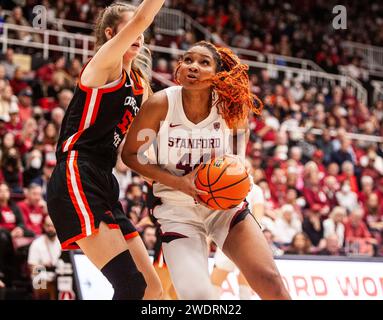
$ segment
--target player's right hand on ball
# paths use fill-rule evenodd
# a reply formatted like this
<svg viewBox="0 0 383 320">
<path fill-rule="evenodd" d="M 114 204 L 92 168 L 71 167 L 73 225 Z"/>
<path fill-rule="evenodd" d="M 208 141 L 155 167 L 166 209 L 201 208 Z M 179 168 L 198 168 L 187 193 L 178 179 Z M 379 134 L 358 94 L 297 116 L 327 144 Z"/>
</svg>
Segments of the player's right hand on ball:
<svg viewBox="0 0 383 320">
<path fill-rule="evenodd" d="M 199 198 L 198 195 L 205 195 L 209 194 L 205 191 L 197 189 L 195 185 L 195 178 L 197 171 L 199 167 L 198 167 L 188 174 L 184 176 L 180 177 L 178 190 L 179 190 L 190 196 L 194 199 L 199 202 Z"/>
</svg>

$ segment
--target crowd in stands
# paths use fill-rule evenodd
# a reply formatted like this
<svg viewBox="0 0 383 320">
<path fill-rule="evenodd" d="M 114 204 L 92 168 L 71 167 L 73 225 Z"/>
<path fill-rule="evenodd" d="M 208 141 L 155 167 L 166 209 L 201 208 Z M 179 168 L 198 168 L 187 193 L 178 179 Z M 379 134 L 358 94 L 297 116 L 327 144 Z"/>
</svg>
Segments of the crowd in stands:
<svg viewBox="0 0 383 320">
<path fill-rule="evenodd" d="M 343 1 L 342 5 L 347 9 L 347 29 L 335 29 L 332 22 L 335 16 L 333 9 L 338 3 L 334 0 L 329 1 L 317 0 L 313 1 L 305 0 L 278 1 L 268 0 L 257 1 L 245 0 L 236 1 L 232 0 L 168 0 L 165 6 L 179 10 L 187 14 L 212 33 L 214 41 L 218 44 L 225 44 L 235 47 L 253 50 L 263 53 L 272 53 L 312 60 L 329 73 L 338 73 L 338 66 L 349 66 L 348 70 L 351 75 L 361 80 L 366 80 L 367 75 L 361 68 L 363 63 L 361 56 L 349 51 L 341 46 L 342 41 L 350 41 L 379 46 L 383 46 L 382 16 L 383 12 L 383 5 L 377 1 L 370 1 L 366 4 L 356 0 Z M 98 0 L 67 0 L 49 1 L 26 0 L 22 2 L 25 6 L 14 9 L 11 16 L 2 18 L 0 13 L 0 21 L 29 26 L 34 16 L 33 11 L 34 5 L 42 5 L 47 9 L 48 25 L 50 29 L 58 29 L 55 18 L 71 20 L 87 23 L 94 23 L 98 14 L 103 7 L 113 2 L 113 0 L 102 1 Z M 199 35 L 179 29 L 179 36 L 174 38 L 171 42 L 181 49 Z M 65 31 L 91 34 L 93 29 L 73 26 L 65 26 Z M 150 35 L 155 43 L 170 45 L 160 33 Z M 19 38 L 41 41 L 37 35 L 32 35 L 19 31 Z M 1 1 L 1 6 L 6 9 L 13 9 L 19 1 Z M 132 0 L 133 5 L 140 2 L 136 0 Z"/>
<path fill-rule="evenodd" d="M 351 74 L 363 81 L 367 75 L 361 70 L 362 62 L 362 56 L 349 51 L 341 46 L 342 41 L 350 41 L 379 46 L 383 46 L 382 16 L 383 10 L 382 4 L 377 1 L 362 2 L 354 0 L 344 1 L 340 3 L 347 9 L 347 29 L 334 29 L 333 20 L 336 15 L 333 11 L 334 7 L 341 4 L 336 1 L 308 0 L 277 1 L 267 0 L 260 1 L 244 0 L 239 1 L 227 0 L 223 1 L 215 0 L 171 0 L 170 6 L 188 14 L 206 28 L 213 34 L 213 38 L 230 46 L 253 50 L 264 53 L 271 53 L 312 60 L 329 73 L 338 73 L 338 66 L 350 66 Z"/>
<path fill-rule="evenodd" d="M 254 182 L 262 188 L 265 200 L 265 213 L 260 222 L 275 255 L 290 254 L 351 255 L 383 256 L 383 144 L 365 139 L 351 139 L 348 133 L 357 133 L 372 136 L 383 136 L 383 100 L 368 106 L 357 100 L 352 88 L 306 85 L 299 79 L 273 79 L 267 70 L 251 70 L 250 77 L 253 92 L 261 98 L 265 105 L 262 117 L 251 119 L 251 133 L 247 156 L 252 165 Z M 26 71 L 14 62 L 15 48 L 10 47 L 0 59 L 0 287 L 17 277 L 9 267 L 17 264 L 19 272 L 26 278 L 31 273 L 26 260 L 29 249 L 42 234 L 47 235 L 52 231 L 46 206 L 46 186 L 56 162 L 55 148 L 65 111 L 71 99 L 82 65 L 79 59 L 67 60 L 62 56 L 57 56 L 34 69 Z M 352 22 L 359 33 L 352 28 L 335 34 L 329 27 L 329 15 L 324 14 L 329 6 L 323 1 L 297 1 L 282 5 L 275 1 L 236 1 L 174 0 L 167 3 L 189 14 L 230 45 L 312 59 L 332 73 L 333 67 L 346 60 L 338 44 L 339 38 L 383 45 L 383 28 L 377 28 L 381 4 L 375 4 Z M 113 171 L 120 184 L 120 199 L 127 214 L 143 237 L 148 250 L 152 250 L 157 240 L 147 205 L 149 186 L 143 179 L 132 172 L 119 159 Z M 89 22 L 108 1 L 83 1 L 59 0 L 54 2 L 42 1 L 51 16 Z M 154 55 L 154 71 L 172 82 L 176 57 Z M 28 0 L 22 10 L 5 7 L 9 1 L 0 2 L 4 8 L 14 10 L 15 19 L 21 24 L 31 23 L 31 8 L 40 1 Z M 183 32 L 176 45 L 184 50 L 197 39 L 191 32 Z M 348 11 L 350 22 L 361 5 L 352 0 L 354 10 Z M 162 84 L 154 80 L 153 85 L 155 91 L 162 88 Z M 306 131 L 290 130 L 291 127 L 304 127 Z M 30 258 L 29 267 L 35 264 L 36 259 Z M 58 249 L 53 241 L 51 247 Z M 154 42 L 162 40 L 154 37 Z"/>
</svg>

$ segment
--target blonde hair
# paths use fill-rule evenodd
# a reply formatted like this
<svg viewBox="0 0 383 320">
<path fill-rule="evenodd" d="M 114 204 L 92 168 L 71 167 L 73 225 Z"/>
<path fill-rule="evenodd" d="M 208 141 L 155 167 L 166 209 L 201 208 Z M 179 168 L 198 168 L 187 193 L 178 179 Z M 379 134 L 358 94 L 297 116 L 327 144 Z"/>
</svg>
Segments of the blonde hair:
<svg viewBox="0 0 383 320">
<path fill-rule="evenodd" d="M 343 216 L 347 216 L 347 213 L 345 208 L 339 206 L 335 206 L 337 207 L 334 207 L 332 211 L 330 212 L 329 217 L 332 219 L 334 219 L 336 215 L 341 214 Z"/>
<path fill-rule="evenodd" d="M 105 32 L 106 28 L 111 28 L 116 34 L 117 27 L 121 22 L 123 13 L 128 12 L 136 12 L 136 7 L 130 4 L 123 2 L 114 2 L 109 6 L 103 9 L 98 16 L 96 22 L 95 30 L 96 44 L 96 51 L 104 44 L 108 41 Z M 148 88 L 150 93 L 152 93 L 150 85 L 152 65 L 152 59 L 150 50 L 144 45 L 141 50 L 137 57 L 133 59 L 132 64 L 132 70 L 139 74 L 146 84 Z"/>
</svg>

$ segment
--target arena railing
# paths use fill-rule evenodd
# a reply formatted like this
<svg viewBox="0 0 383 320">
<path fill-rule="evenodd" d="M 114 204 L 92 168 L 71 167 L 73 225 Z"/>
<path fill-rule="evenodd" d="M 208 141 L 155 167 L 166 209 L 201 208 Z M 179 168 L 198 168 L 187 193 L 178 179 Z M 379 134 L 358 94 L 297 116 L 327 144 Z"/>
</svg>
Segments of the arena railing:
<svg viewBox="0 0 383 320">
<path fill-rule="evenodd" d="M 291 57 L 282 55 L 267 53 L 267 54 L 253 50 L 251 50 L 235 47 L 229 47 L 238 55 L 244 58 L 253 60 L 252 57 L 254 57 L 256 61 L 272 64 L 281 65 L 300 68 L 306 70 L 313 70 L 323 72 L 325 71 L 322 68 L 314 62 L 310 60 Z"/>
<path fill-rule="evenodd" d="M 248 64 L 250 68 L 261 69 L 265 69 L 269 71 L 270 75 L 274 78 L 278 78 L 280 72 L 284 74 L 284 79 L 289 79 L 291 80 L 296 78 L 300 79 L 303 83 L 314 84 L 320 86 L 324 86 L 333 87 L 337 85 L 343 88 L 350 86 L 354 91 L 357 100 L 366 105 L 367 105 L 368 101 L 368 96 L 367 91 L 360 82 L 348 76 L 328 73 L 319 71 L 311 70 L 305 70 L 297 68 L 285 66 L 269 64 L 261 62 L 250 61 L 248 60 L 243 60 L 244 63 Z"/>
<path fill-rule="evenodd" d="M 219 41 L 223 41 L 213 35 L 209 30 L 193 19 L 188 15 L 179 10 L 163 7 L 157 15 L 154 21 L 154 29 L 156 33 L 159 33 L 172 36 L 176 36 L 180 35 L 180 32 L 196 30 L 200 32 L 203 36 L 205 40 L 214 42 Z"/>
<path fill-rule="evenodd" d="M 376 102 L 380 100 L 383 100 L 383 81 L 381 81 L 373 80 L 372 82 L 371 80 L 371 85 L 372 85 L 374 89 L 373 94 L 373 101 Z"/>
<path fill-rule="evenodd" d="M 47 21 L 50 25 L 55 26 L 57 26 L 58 31 L 66 31 L 65 27 L 74 28 L 85 30 L 89 32 L 89 33 L 93 32 L 94 28 L 94 24 L 82 22 L 71 20 L 57 18 L 53 18 L 55 19 L 48 19 Z M 2 12 L 7 16 L 11 16 L 12 12 L 11 10 L 3 10 Z"/>
<path fill-rule="evenodd" d="M 343 48 L 349 50 L 350 53 L 356 56 L 360 56 L 364 59 L 365 66 L 368 70 L 372 70 L 383 71 L 383 47 L 368 45 L 360 43 L 349 41 L 344 41 L 340 44 Z"/>
<path fill-rule="evenodd" d="M 43 50 L 43 58 L 48 60 L 50 51 L 56 51 L 61 52 L 69 56 L 69 59 L 73 59 L 77 55 L 82 56 L 82 61 L 84 64 L 92 53 L 91 49 L 94 47 L 94 37 L 90 36 L 60 31 L 50 30 L 43 30 L 31 27 L 15 25 L 5 23 L 3 26 L 3 33 L 0 38 L 1 40 L 3 54 L 9 45 L 15 45 L 19 46 L 39 49 Z M 244 60 L 251 68 L 266 69 L 273 74 L 280 72 L 284 73 L 286 78 L 291 78 L 298 76 L 306 83 L 314 83 L 318 85 L 329 84 L 332 86 L 338 84 L 342 87 L 349 85 L 354 88 L 357 99 L 367 105 L 367 92 L 359 82 L 347 76 L 331 74 L 325 72 L 307 69 L 303 69 L 280 65 L 267 63 L 256 61 Z M 16 37 L 16 32 L 21 30 L 33 34 L 37 34 L 42 38 L 42 42 L 34 41 L 26 41 L 18 39 Z M 176 55 L 180 55 L 184 51 L 174 48 L 162 47 L 151 45 L 150 49 L 154 51 Z M 49 41 L 56 37 L 58 44 L 51 44 Z M 13 33 L 15 37 L 12 38 Z"/>
<path fill-rule="evenodd" d="M 161 10 L 154 20 L 154 29 L 156 33 L 164 34 L 178 37 L 180 30 L 190 31 L 197 30 L 203 35 L 205 40 L 213 42 L 217 44 L 225 45 L 222 39 L 211 33 L 210 31 L 188 15 L 177 9 L 163 8 Z M 324 70 L 311 60 L 301 59 L 282 55 L 267 53 L 267 54 L 253 50 L 251 50 L 235 47 L 230 48 L 239 55 L 247 58 L 253 60 L 275 64 L 287 65 L 289 66 L 320 71 Z M 55 19 L 47 21 L 52 25 L 55 25 L 59 31 L 65 31 L 68 27 L 86 30 L 89 34 L 95 29 L 93 24 L 69 20 L 63 19 Z M 11 11 L 3 10 L 7 15 L 11 15 Z"/>
<path fill-rule="evenodd" d="M 2 52 L 5 53 L 9 45 L 31 48 L 40 49 L 43 51 L 43 58 L 48 59 L 50 55 L 50 51 L 60 52 L 72 59 L 76 56 L 82 56 L 82 62 L 85 63 L 89 57 L 93 53 L 92 49 L 94 45 L 94 37 L 92 36 L 53 30 L 45 30 L 31 27 L 16 25 L 6 23 L 2 25 L 3 32 L 0 38 L 0 42 L 2 45 Z M 41 42 L 32 40 L 28 41 L 19 39 L 16 35 L 17 31 L 22 31 L 37 35 L 41 38 Z M 52 44 L 51 41 L 59 43 L 57 44 Z M 16 36 L 12 37 L 13 33 Z"/>
<path fill-rule="evenodd" d="M 383 69 L 381 70 L 374 70 L 368 69 L 361 67 L 357 68 L 361 71 L 361 78 L 368 79 L 372 77 L 376 78 L 383 79 Z M 347 65 L 340 65 L 342 66 L 338 66 L 338 71 L 339 69 L 340 74 L 349 75 L 347 68 Z"/>
</svg>

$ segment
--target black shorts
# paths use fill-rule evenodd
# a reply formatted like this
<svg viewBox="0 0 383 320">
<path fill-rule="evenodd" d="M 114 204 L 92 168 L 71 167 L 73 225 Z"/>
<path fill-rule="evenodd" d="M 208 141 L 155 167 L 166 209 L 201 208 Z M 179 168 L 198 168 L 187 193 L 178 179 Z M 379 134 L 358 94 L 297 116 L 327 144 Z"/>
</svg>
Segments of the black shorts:
<svg viewBox="0 0 383 320">
<path fill-rule="evenodd" d="M 120 228 L 126 240 L 138 236 L 138 233 L 123 211 L 121 204 L 118 200 L 119 194 L 119 188 L 117 180 L 112 173 L 111 169 L 103 169 L 101 166 L 78 157 L 77 151 L 71 151 L 69 155 L 63 160 L 58 161 L 48 184 L 47 195 L 48 212 L 53 222 L 63 250 L 72 249 L 78 249 L 77 241 L 98 232 L 99 225 L 101 221 L 105 222 L 109 228 Z"/>
</svg>

